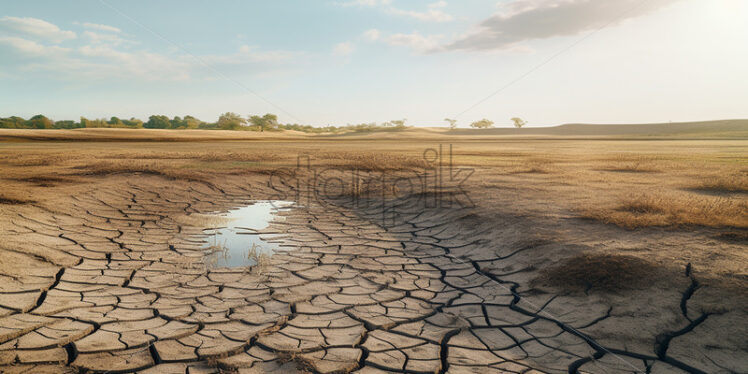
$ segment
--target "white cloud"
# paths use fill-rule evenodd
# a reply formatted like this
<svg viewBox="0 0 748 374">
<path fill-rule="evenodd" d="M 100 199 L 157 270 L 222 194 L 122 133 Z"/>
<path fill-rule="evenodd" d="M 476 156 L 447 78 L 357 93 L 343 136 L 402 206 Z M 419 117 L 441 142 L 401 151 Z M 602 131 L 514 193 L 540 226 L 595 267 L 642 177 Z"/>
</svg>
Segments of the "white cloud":
<svg viewBox="0 0 748 374">
<path fill-rule="evenodd" d="M 89 40 L 92 44 L 108 44 L 114 46 L 125 44 L 137 44 L 136 42 L 123 38 L 117 34 L 104 33 L 89 31 L 84 31 L 82 35 Z"/>
<path fill-rule="evenodd" d="M 204 61 L 211 64 L 224 65 L 268 64 L 266 66 L 277 65 L 287 63 L 299 58 L 301 54 L 296 52 L 286 51 L 263 51 L 258 48 L 247 45 L 241 45 L 237 53 L 225 55 L 212 55 L 199 57 Z"/>
<path fill-rule="evenodd" d="M 417 32 L 409 34 L 402 34 L 402 33 L 390 35 L 386 40 L 388 44 L 396 46 L 405 46 L 421 53 L 428 53 L 438 51 L 440 47 L 439 39 L 442 37 L 433 35 L 425 36 Z"/>
<path fill-rule="evenodd" d="M 447 6 L 447 2 L 442 0 L 429 4 L 426 10 L 422 11 L 409 10 L 395 7 L 392 0 L 350 0 L 352 1 L 334 3 L 337 5 L 345 7 L 351 7 L 355 6 L 360 7 L 379 8 L 383 9 L 386 13 L 398 16 L 408 17 L 426 22 L 447 22 L 453 20 L 453 16 L 441 10 Z"/>
<path fill-rule="evenodd" d="M 20 74 L 41 73 L 51 73 L 50 77 L 63 80 L 80 80 L 88 78 L 95 79 L 186 80 L 206 73 L 206 64 L 225 74 L 250 75 L 259 75 L 281 70 L 294 61 L 298 61 L 299 53 L 283 51 L 263 51 L 244 45 L 237 52 L 221 55 L 206 55 L 195 57 L 184 54 L 175 49 L 156 52 L 132 49 L 134 42 L 123 39 L 119 33 L 85 31 L 76 48 L 67 48 L 54 44 L 60 42 L 61 38 L 50 37 L 51 31 L 58 30 L 57 26 L 41 20 L 34 20 L 33 24 L 44 25 L 45 32 L 28 33 L 36 36 L 45 35 L 47 40 L 31 40 L 29 36 L 25 37 L 0 35 L 0 53 L 3 57 L 0 69 L 6 73 Z M 24 28 L 15 28 L 27 32 Z"/>
<path fill-rule="evenodd" d="M 0 50 L 6 49 L 4 55 L 9 56 L 14 56 L 17 58 L 24 58 L 56 55 L 70 51 L 70 49 L 56 46 L 46 46 L 33 41 L 17 37 L 0 37 Z"/>
<path fill-rule="evenodd" d="M 355 49 L 352 43 L 350 42 L 342 42 L 337 44 L 336 44 L 333 49 L 333 54 L 337 56 L 347 56 L 353 53 L 354 49 Z"/>
<path fill-rule="evenodd" d="M 422 12 L 410 10 L 407 10 L 391 7 L 387 11 L 391 14 L 413 18 L 425 22 L 447 22 L 453 20 L 453 16 L 444 12 L 442 9 L 447 6 L 446 1 L 440 1 L 429 4 L 427 10 Z"/>
<path fill-rule="evenodd" d="M 640 0 L 512 0 L 501 5 L 499 12 L 480 23 L 474 30 L 448 45 L 446 49 L 457 50 L 485 50 L 513 48 L 515 44 L 527 40 L 548 38 L 557 36 L 572 35 L 591 30 L 649 13 L 679 0 L 663 0 L 644 2 Z"/>
<path fill-rule="evenodd" d="M 67 40 L 76 38 L 76 33 L 71 31 L 61 30 L 58 26 L 40 19 L 28 17 L 24 18 L 20 17 L 3 16 L 0 20 L 0 32 L 9 36 L 32 37 L 57 43 Z"/>
<path fill-rule="evenodd" d="M 363 37 L 370 42 L 381 42 L 393 46 L 406 47 L 418 53 L 432 53 L 440 51 L 443 48 L 441 43 L 442 35 L 423 35 L 418 32 L 409 33 L 409 34 L 404 33 L 384 34 L 376 29 L 371 29 L 363 32 Z"/>
<path fill-rule="evenodd" d="M 381 34 L 380 30 L 375 29 L 371 29 L 366 31 L 363 33 L 364 38 L 365 38 L 370 41 L 376 41 L 380 38 Z"/>
<path fill-rule="evenodd" d="M 86 22 L 84 23 L 74 22 L 74 24 L 80 25 L 86 28 L 101 31 L 115 33 L 120 33 L 123 31 L 122 30 L 116 27 L 102 24 L 98 24 Z"/>
</svg>

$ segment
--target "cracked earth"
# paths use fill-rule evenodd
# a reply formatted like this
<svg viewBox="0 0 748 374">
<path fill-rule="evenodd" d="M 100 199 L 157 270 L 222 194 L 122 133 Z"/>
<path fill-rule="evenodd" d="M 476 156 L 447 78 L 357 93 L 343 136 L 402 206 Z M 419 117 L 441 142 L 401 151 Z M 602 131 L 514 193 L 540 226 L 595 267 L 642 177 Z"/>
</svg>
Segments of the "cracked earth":
<svg viewBox="0 0 748 374">
<path fill-rule="evenodd" d="M 442 373 L 665 373 L 746 372 L 746 353 L 723 336 L 744 314 L 694 307 L 700 294 L 699 279 L 686 268 L 675 292 L 634 300 L 642 309 L 600 297 L 558 296 L 529 287 L 532 257 L 533 245 L 503 246 L 495 227 L 471 220 L 471 208 L 425 209 L 416 197 L 382 205 L 310 204 L 282 213 L 260 236 L 279 243 L 281 248 L 266 265 L 245 269 L 204 269 L 202 247 L 207 239 L 201 227 L 188 225 L 178 217 L 224 211 L 275 195 L 265 184 L 230 179 L 219 187 L 198 183 L 165 184 L 155 176 L 118 179 L 120 189 L 97 189 L 66 198 L 52 208 L 36 206 L 14 207 L 3 220 L 2 233 L 4 271 L 0 278 L 0 371 L 12 373 L 78 372 L 209 373 L 221 371 L 247 373 L 307 371 L 317 373 L 359 372 Z M 661 314 L 668 323 L 650 322 Z M 632 335 L 648 336 L 640 341 L 627 338 Z M 383 210 L 393 219 L 383 223 Z M 628 331 L 617 335 L 611 326 Z"/>
</svg>

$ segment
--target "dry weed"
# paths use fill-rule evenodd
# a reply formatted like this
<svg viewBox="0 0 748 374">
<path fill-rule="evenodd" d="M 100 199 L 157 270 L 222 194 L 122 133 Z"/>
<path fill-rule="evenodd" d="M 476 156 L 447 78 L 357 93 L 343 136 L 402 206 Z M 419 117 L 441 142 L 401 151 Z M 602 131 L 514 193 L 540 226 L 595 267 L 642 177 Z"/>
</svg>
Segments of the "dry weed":
<svg viewBox="0 0 748 374">
<path fill-rule="evenodd" d="M 622 199 L 612 207 L 603 205 L 594 206 L 583 209 L 581 216 L 613 224 L 630 229 L 652 226 L 690 226 L 748 228 L 748 201 L 740 199 L 735 199 L 687 194 L 674 192 L 667 194 L 646 194 L 632 195 Z"/>
<path fill-rule="evenodd" d="M 736 174 L 732 175 L 711 177 L 691 187 L 693 190 L 717 193 L 748 193 L 748 175 L 744 174 Z"/>
</svg>

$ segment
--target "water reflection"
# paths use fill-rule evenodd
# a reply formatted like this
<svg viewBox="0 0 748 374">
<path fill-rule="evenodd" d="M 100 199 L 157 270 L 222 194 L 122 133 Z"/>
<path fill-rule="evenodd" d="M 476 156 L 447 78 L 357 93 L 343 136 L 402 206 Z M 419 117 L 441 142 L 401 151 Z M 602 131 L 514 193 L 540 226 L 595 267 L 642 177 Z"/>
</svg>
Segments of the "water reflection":
<svg viewBox="0 0 748 374">
<path fill-rule="evenodd" d="M 204 248 L 206 254 L 204 260 L 205 264 L 209 269 L 245 267 L 263 265 L 278 248 L 278 243 L 263 241 L 256 232 L 267 228 L 275 218 L 277 212 L 291 209 L 293 202 L 272 200 L 274 201 L 257 201 L 247 206 L 231 210 L 219 216 L 227 220 L 226 226 L 207 229 L 203 232 L 211 236 Z"/>
</svg>

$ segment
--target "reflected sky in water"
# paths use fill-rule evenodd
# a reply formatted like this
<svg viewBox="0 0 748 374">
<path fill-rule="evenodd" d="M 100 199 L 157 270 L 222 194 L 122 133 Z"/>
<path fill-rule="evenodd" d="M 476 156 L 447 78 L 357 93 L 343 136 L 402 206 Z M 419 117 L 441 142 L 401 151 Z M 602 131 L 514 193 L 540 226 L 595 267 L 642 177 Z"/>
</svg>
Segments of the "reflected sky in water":
<svg viewBox="0 0 748 374">
<path fill-rule="evenodd" d="M 254 249 L 258 255 L 262 254 L 271 255 L 278 249 L 278 243 L 273 243 L 261 240 L 256 231 L 266 229 L 275 218 L 277 212 L 290 209 L 294 202 L 282 201 L 258 201 L 246 206 L 231 210 L 218 216 L 229 219 L 225 227 L 207 229 L 203 232 L 210 235 L 204 248 L 211 251 L 206 254 L 204 261 L 207 267 L 212 269 L 244 267 L 256 265 L 256 261 L 251 255 Z"/>
</svg>

